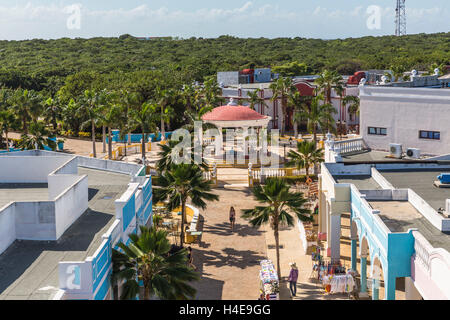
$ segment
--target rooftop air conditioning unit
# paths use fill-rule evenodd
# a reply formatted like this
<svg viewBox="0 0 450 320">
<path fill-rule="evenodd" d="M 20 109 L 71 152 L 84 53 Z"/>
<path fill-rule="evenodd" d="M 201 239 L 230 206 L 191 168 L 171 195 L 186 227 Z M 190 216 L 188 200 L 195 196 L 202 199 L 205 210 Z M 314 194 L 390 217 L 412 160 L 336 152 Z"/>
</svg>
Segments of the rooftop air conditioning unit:
<svg viewBox="0 0 450 320">
<path fill-rule="evenodd" d="M 402 145 L 400 144 L 395 143 L 391 143 L 389 149 L 390 153 L 390 157 L 401 159 L 402 157 Z"/>
<path fill-rule="evenodd" d="M 414 159 L 420 159 L 420 149 L 412 148 L 408 148 L 406 152 L 407 157 Z"/>
</svg>

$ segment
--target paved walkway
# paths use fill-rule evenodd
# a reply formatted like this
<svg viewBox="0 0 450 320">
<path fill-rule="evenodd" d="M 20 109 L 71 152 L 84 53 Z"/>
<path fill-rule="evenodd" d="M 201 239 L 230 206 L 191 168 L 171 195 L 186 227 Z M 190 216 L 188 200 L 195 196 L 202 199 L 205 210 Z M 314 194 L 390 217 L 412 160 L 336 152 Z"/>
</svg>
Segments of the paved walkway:
<svg viewBox="0 0 450 320">
<path fill-rule="evenodd" d="M 249 226 L 248 222 L 240 217 L 241 209 L 254 207 L 257 203 L 253 198 L 250 189 L 246 188 L 225 189 L 219 188 L 214 191 L 219 195 L 221 201 L 209 203 L 207 209 L 201 212 L 202 217 L 199 226 L 203 233 L 200 245 L 196 244 L 192 245 L 193 251 L 194 263 L 202 276 L 201 280 L 193 285 L 198 289 L 197 298 L 201 300 L 232 299 L 240 300 L 244 299 L 255 300 L 259 295 L 259 264 L 261 260 L 268 258 L 276 264 L 275 250 L 270 246 L 275 243 L 273 233 L 268 224 L 258 230 Z M 283 228 L 280 232 L 280 243 L 283 247 L 280 252 L 281 258 L 281 271 L 283 280 L 286 280 L 289 273 L 289 262 L 294 261 L 299 268 L 298 292 L 294 300 L 307 299 L 347 299 L 347 295 L 324 295 L 320 285 L 310 282 L 309 277 L 312 268 L 311 257 L 304 254 L 300 239 L 297 224 L 293 227 Z M 228 217 L 231 204 L 235 207 L 237 218 L 234 232 L 230 232 Z M 282 281 L 280 288 L 280 298 L 284 300 L 291 300 L 287 281 Z"/>
<path fill-rule="evenodd" d="M 193 285 L 198 289 L 197 299 L 204 300 L 226 300 L 233 299 L 242 300 L 246 299 L 255 300 L 259 297 L 259 262 L 266 258 L 266 244 L 264 230 L 256 230 L 248 225 L 247 221 L 241 218 L 241 209 L 252 208 L 256 203 L 247 188 L 238 190 L 216 189 L 215 193 L 219 195 L 220 201 L 208 203 L 207 209 L 201 212 L 202 217 L 199 226 L 203 233 L 200 245 L 193 245 L 193 253 L 194 263 L 202 276 L 201 280 Z M 228 218 L 231 205 L 236 209 L 236 217 L 235 230 L 231 232 Z"/>
</svg>

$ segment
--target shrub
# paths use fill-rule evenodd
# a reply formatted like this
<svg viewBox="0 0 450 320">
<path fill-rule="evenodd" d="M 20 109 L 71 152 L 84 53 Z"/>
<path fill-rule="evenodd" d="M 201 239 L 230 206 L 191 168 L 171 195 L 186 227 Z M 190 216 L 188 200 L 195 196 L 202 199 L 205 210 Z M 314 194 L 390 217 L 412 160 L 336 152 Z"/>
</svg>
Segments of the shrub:
<svg viewBox="0 0 450 320">
<path fill-rule="evenodd" d="M 78 136 L 80 137 L 89 138 L 91 137 L 91 133 L 87 132 L 78 132 Z"/>
</svg>

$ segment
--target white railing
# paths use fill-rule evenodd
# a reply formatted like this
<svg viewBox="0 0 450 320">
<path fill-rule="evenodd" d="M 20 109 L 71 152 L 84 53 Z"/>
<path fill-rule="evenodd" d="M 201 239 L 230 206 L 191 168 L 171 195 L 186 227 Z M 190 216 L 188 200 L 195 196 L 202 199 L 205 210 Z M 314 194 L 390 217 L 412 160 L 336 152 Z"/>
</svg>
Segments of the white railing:
<svg viewBox="0 0 450 320">
<path fill-rule="evenodd" d="M 430 272 L 430 267 L 429 263 L 431 254 L 433 248 L 429 243 L 419 232 L 415 231 L 413 231 L 413 235 L 415 239 L 414 246 L 416 257 L 418 260 L 423 266 L 428 273 Z"/>
<path fill-rule="evenodd" d="M 349 139 L 338 141 L 334 141 L 332 150 L 336 152 L 338 154 L 345 154 L 349 153 L 362 151 L 366 149 L 366 145 L 363 139 L 361 138 L 357 138 L 353 139 Z"/>
</svg>

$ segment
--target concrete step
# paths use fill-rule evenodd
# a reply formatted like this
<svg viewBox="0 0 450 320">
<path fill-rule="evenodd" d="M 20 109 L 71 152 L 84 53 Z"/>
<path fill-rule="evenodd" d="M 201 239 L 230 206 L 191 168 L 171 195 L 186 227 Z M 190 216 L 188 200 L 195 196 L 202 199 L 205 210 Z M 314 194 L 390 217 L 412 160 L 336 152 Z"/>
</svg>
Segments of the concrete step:
<svg viewBox="0 0 450 320">
<path fill-rule="evenodd" d="M 222 187 L 225 189 L 239 189 L 246 188 L 248 187 L 248 183 L 243 183 L 239 184 L 235 183 L 237 184 L 224 184 Z"/>
</svg>

